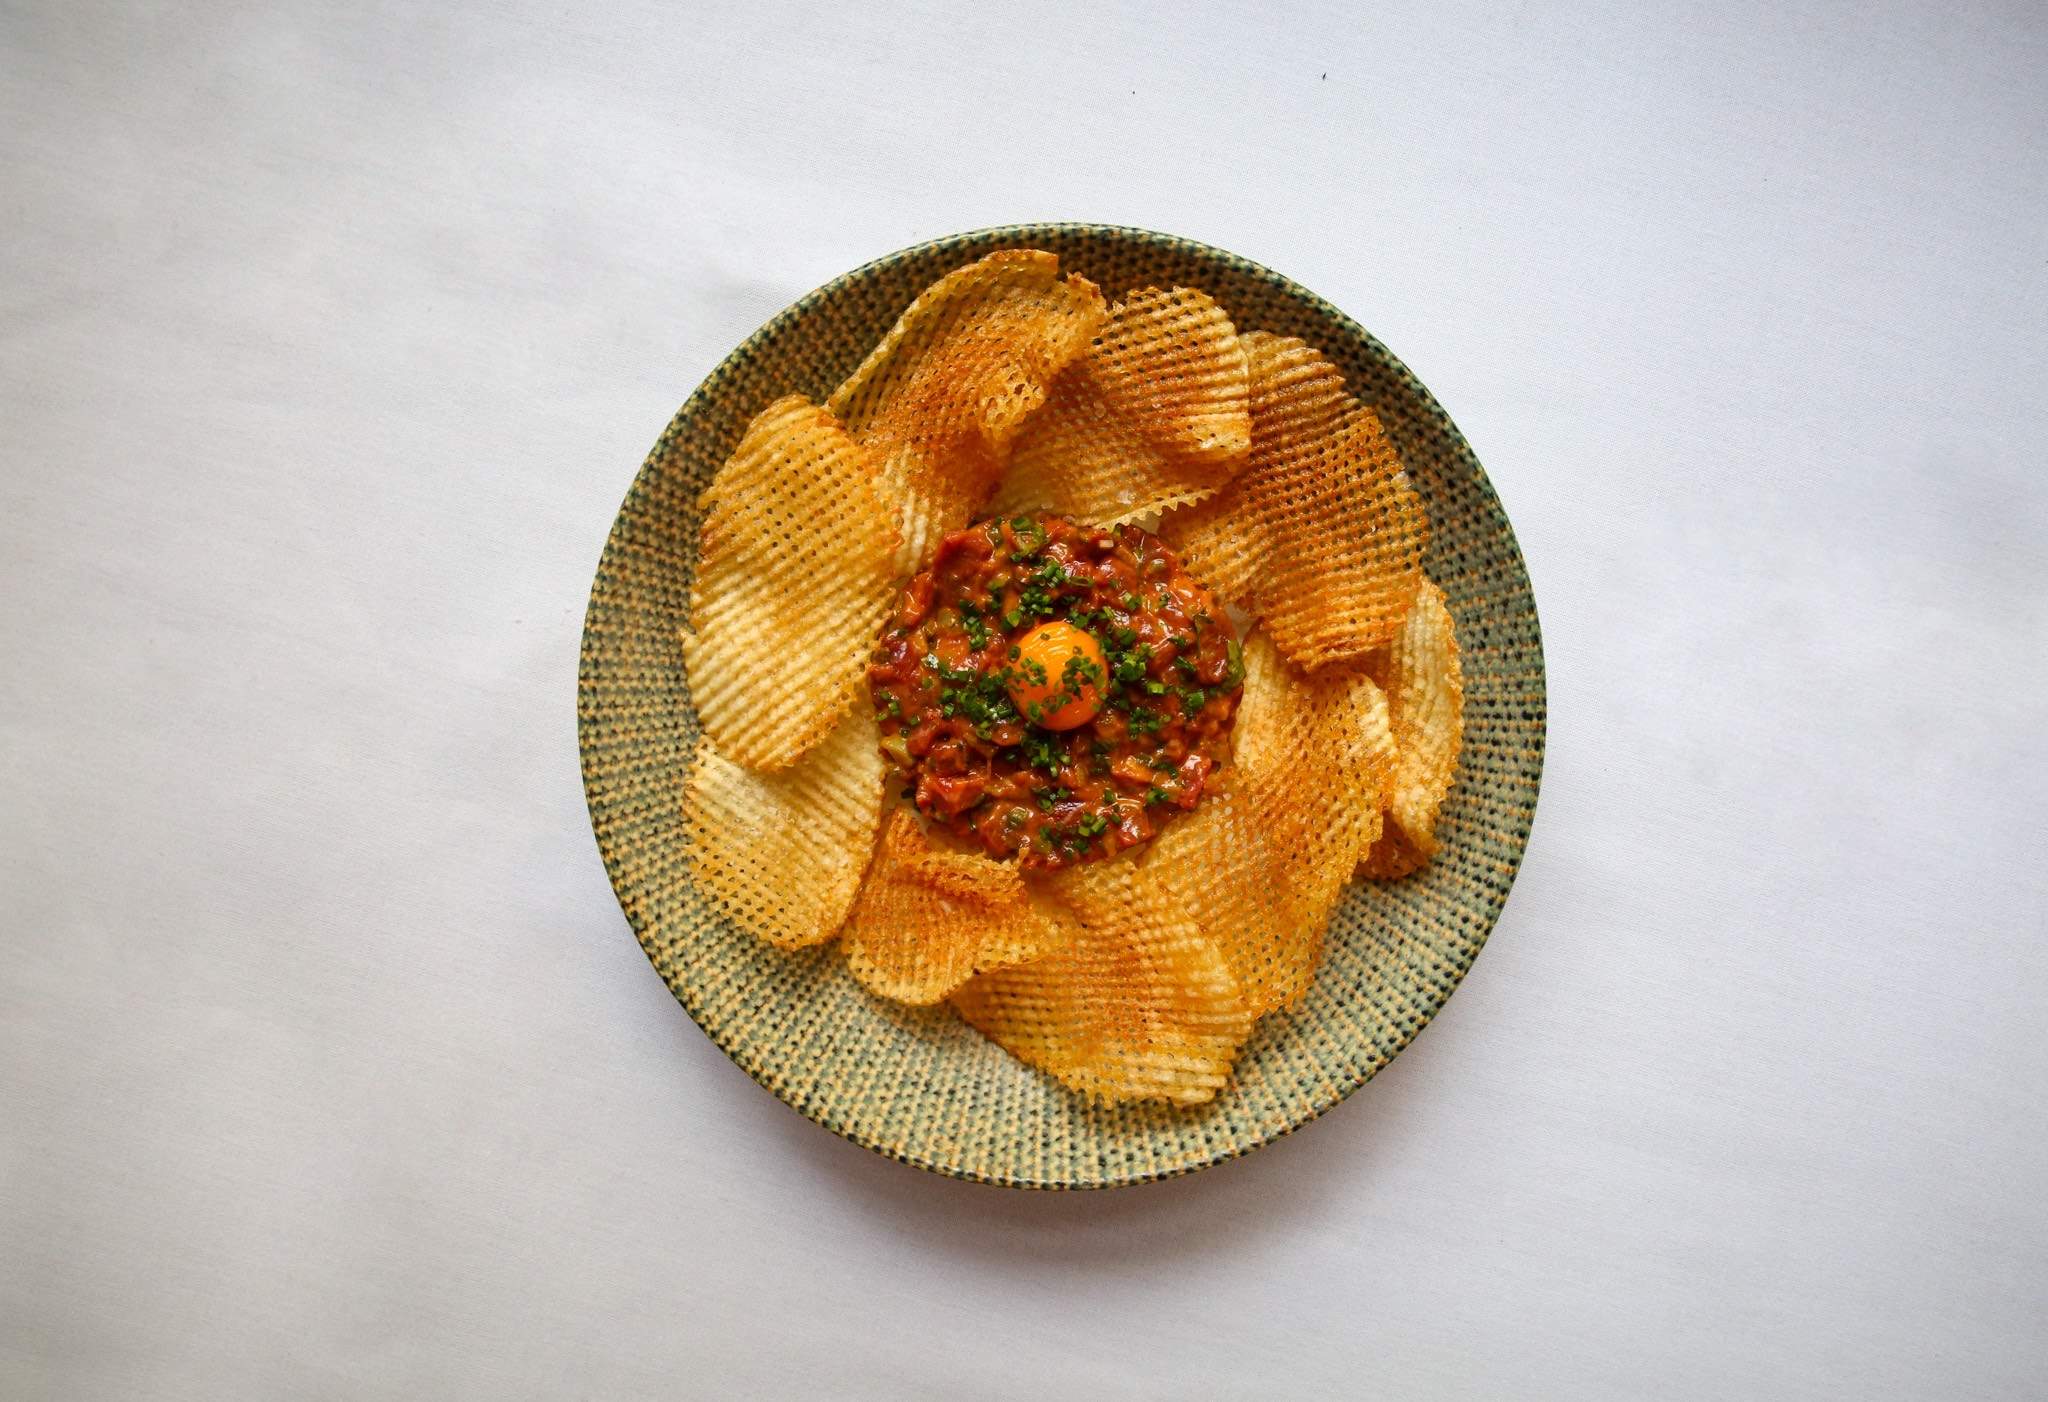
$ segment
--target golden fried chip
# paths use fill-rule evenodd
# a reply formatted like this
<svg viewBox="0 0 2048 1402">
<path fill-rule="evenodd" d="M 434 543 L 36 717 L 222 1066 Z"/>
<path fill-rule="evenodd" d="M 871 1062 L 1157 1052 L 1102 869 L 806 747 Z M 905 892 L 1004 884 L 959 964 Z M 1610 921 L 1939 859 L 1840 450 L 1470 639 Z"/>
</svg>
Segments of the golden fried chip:
<svg viewBox="0 0 2048 1402">
<path fill-rule="evenodd" d="M 920 294 L 878 346 L 827 402 L 858 441 L 876 448 L 883 458 L 880 479 L 885 498 L 900 503 L 901 567 L 906 571 L 922 561 L 942 534 L 965 525 L 995 487 L 1021 422 L 1043 403 L 1053 379 L 1087 347 L 1107 314 L 1100 290 L 1079 276 L 1059 277 L 1057 256 L 1036 250 L 999 251 L 947 275 Z"/>
<path fill-rule="evenodd" d="M 1361 409 L 1347 392 L 1341 373 L 1318 351 L 1298 339 L 1251 331 L 1240 338 L 1248 365 L 1248 410 L 1253 430 L 1246 469 L 1233 486 L 1198 509 L 1175 511 L 1162 522 L 1161 534 L 1180 551 L 1184 561 L 1232 603 L 1250 609 L 1256 583 L 1274 549 L 1270 524 L 1257 512 L 1259 483 L 1315 459 L 1338 430 Z"/>
<path fill-rule="evenodd" d="M 836 934 L 855 898 L 871 854 L 880 817 L 885 770 L 876 722 L 868 707 L 854 707 L 819 745 L 789 769 L 769 774 L 747 769 L 721 756 L 706 736 L 699 742 L 683 798 L 688 845 L 685 853 L 700 891 L 731 921 L 771 944 L 788 950 L 821 943 Z"/>
<path fill-rule="evenodd" d="M 1141 886 L 1142 877 L 1129 858 L 1084 864 L 1061 871 L 1046 883 L 1083 926 L 1070 943 L 1039 960 L 977 977 L 952 994 L 953 1004 L 967 1021 L 1009 1051 L 1072 1088 L 1107 1100 L 1159 1099 L 1187 1105 L 1208 1101 L 1227 1081 L 1234 1058 L 1254 1020 L 1216 943 L 1188 915 Z"/>
<path fill-rule="evenodd" d="M 1389 819 L 1385 822 L 1380 838 L 1357 868 L 1356 875 L 1370 879 L 1381 880 L 1395 879 L 1409 875 L 1426 865 L 1430 855 L 1416 847 L 1397 824 Z"/>
<path fill-rule="evenodd" d="M 1109 526 L 1205 499 L 1216 492 L 1243 466 L 1250 439 L 1246 355 L 1232 322 L 1220 306 L 1197 289 L 1147 289 L 1135 293 L 1113 311 L 1092 347 L 1057 378 L 1045 406 L 1025 420 L 992 509 L 999 514 L 1047 510 L 1087 524 Z"/>
<path fill-rule="evenodd" d="M 1243 338 L 1250 364 L 1252 443 L 1247 468 L 1209 500 L 1167 515 L 1160 532 L 1196 576 L 1263 622 L 1282 654 L 1306 669 L 1355 660 L 1385 643 L 1400 625 L 1414 595 L 1429 529 L 1424 507 L 1410 486 L 1378 418 L 1343 394 L 1341 376 L 1319 353 L 1293 339 L 1251 332 Z"/>
<path fill-rule="evenodd" d="M 898 806 L 885 817 L 880 844 L 842 933 L 850 971 L 870 991 L 907 1004 L 935 1004 L 974 975 L 1036 959 L 1071 938 L 1077 927 L 1060 910 L 1034 898 L 1014 862 L 1000 862 L 983 853 L 952 850 L 934 845 L 910 809 Z"/>
<path fill-rule="evenodd" d="M 1162 900 L 1190 912 L 1217 940 L 1255 1015 L 1291 1005 L 1307 990 L 1317 966 L 1326 927 L 1345 882 L 1382 832 L 1381 812 L 1396 760 L 1387 699 L 1372 677 L 1354 669 L 1305 674 L 1285 663 L 1263 632 L 1246 642 L 1244 688 L 1234 732 L 1235 753 L 1221 792 L 1206 795 L 1193 813 L 1164 828 L 1140 866 L 1139 880 Z"/>
<path fill-rule="evenodd" d="M 897 537 L 893 513 L 875 492 L 873 454 L 855 443 L 833 416 L 796 395 L 773 402 L 757 416 L 701 498 L 706 511 L 683 651 L 700 722 L 724 758 L 757 769 L 785 769 L 827 734 L 863 688 L 865 661 L 894 592 Z"/>
<path fill-rule="evenodd" d="M 1360 867 L 1360 874 L 1380 878 L 1403 876 L 1423 866 L 1437 849 L 1436 817 L 1453 778 L 1462 740 L 1463 675 L 1453 621 L 1441 588 L 1425 578 L 1407 618 L 1388 649 L 1369 664 L 1388 692 L 1397 754 L 1389 797 L 1385 832 Z"/>
</svg>

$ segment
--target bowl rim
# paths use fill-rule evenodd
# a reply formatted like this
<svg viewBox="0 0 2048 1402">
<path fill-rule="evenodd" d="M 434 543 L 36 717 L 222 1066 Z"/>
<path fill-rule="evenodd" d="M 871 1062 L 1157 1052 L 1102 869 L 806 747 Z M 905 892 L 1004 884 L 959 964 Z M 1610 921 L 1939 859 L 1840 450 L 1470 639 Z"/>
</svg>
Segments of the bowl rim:
<svg viewBox="0 0 2048 1402">
<path fill-rule="evenodd" d="M 1527 582 L 1528 621 L 1533 641 L 1534 770 L 1523 828 L 1507 865 L 1506 880 L 1467 963 L 1437 1006 L 1397 1037 L 1385 1060 L 1335 1085 L 1335 1094 L 1289 1122 L 1194 1160 L 1142 1171 L 1091 1179 L 1035 1179 L 984 1173 L 900 1150 L 871 1137 L 857 1125 L 827 1119 L 745 1064 L 737 1048 L 718 1036 L 673 981 L 655 969 L 677 1002 L 709 1041 L 753 1081 L 806 1120 L 888 1160 L 959 1181 L 1035 1191 L 1080 1191 L 1134 1186 L 1176 1178 L 1248 1155 L 1313 1123 L 1343 1103 L 1409 1047 L 1462 985 L 1503 914 L 1533 833 L 1547 748 L 1547 669 L 1534 583 L 1518 539 L 1490 478 L 1465 437 L 1430 390 L 1383 342 L 1327 299 L 1258 261 L 1194 239 L 1135 226 L 1084 221 L 1034 221 L 990 226 L 929 238 L 867 260 L 804 294 L 764 322 L 720 360 L 677 409 L 655 440 L 655 450 L 705 403 L 716 397 L 758 344 L 795 323 L 856 280 L 910 258 L 972 246 L 984 253 L 1006 246 L 1030 247 L 1034 238 L 1094 236 L 1153 244 L 1224 265 L 1275 288 L 1355 338 L 1397 375 L 1453 449 L 1472 469 L 1472 479 L 1499 528 L 1506 551 Z M 591 671 L 594 621 L 602 605 L 604 571 L 628 508 L 657 463 L 652 449 L 632 478 L 601 548 L 579 640 L 577 711 L 579 765 L 591 830 L 615 897 L 645 955 L 651 957 L 643 913 L 626 888 L 623 866 L 599 826 L 599 801 L 591 769 L 592 698 L 599 686 Z"/>
</svg>

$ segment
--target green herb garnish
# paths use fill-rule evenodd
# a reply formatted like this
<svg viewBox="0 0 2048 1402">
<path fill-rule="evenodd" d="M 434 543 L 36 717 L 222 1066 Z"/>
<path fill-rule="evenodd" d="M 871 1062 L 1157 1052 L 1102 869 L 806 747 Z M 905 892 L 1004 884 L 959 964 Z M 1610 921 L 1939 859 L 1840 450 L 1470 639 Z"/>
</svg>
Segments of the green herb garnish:
<svg viewBox="0 0 2048 1402">
<path fill-rule="evenodd" d="M 1231 638 L 1226 645 L 1226 669 L 1222 685 L 1227 689 L 1234 689 L 1242 683 L 1245 673 L 1241 646 L 1237 640 Z"/>
<path fill-rule="evenodd" d="M 1023 743 L 1026 763 L 1031 767 L 1043 770 L 1048 775 L 1056 774 L 1065 757 L 1058 743 L 1047 737 L 1027 736 Z"/>
<path fill-rule="evenodd" d="M 986 646 L 990 637 L 989 631 L 982 619 L 980 610 L 972 600 L 963 599 L 956 605 L 962 624 L 968 636 L 970 646 L 978 650 Z"/>
</svg>

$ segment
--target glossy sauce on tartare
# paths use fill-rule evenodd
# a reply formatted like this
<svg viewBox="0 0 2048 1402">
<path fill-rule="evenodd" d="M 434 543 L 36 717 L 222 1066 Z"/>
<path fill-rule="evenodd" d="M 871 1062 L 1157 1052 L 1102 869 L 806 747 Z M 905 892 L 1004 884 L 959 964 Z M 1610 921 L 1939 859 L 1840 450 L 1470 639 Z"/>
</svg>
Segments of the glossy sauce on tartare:
<svg viewBox="0 0 2048 1402">
<path fill-rule="evenodd" d="M 999 857 L 1015 856 L 1027 868 L 1046 869 L 1113 854 L 1149 840 L 1166 820 L 1197 805 L 1223 761 L 1244 675 L 1239 645 L 1219 602 L 1156 536 L 1135 527 L 1087 528 L 1058 517 L 1017 517 L 972 525 L 941 540 L 928 567 L 910 581 L 874 652 L 868 674 L 885 752 L 904 777 L 904 793 L 931 822 Z"/>
</svg>

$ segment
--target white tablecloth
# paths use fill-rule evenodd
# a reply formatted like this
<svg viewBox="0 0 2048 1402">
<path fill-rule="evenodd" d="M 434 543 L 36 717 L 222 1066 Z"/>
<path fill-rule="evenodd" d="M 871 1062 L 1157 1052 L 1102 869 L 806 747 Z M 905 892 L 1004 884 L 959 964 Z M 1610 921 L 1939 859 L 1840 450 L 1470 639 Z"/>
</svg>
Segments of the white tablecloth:
<svg viewBox="0 0 2048 1402">
<path fill-rule="evenodd" d="M 2025 1398 L 2048 1390 L 2048 468 L 2048 19 L 2033 5 L 1329 6 L 1284 23 L 1248 10 L 493 3 L 108 5 L 14 0 L 0 6 L 0 1386 L 6 1398 L 1080 1397 Z M 579 622 L 601 543 L 638 461 L 689 388 L 761 320 L 832 274 L 923 237 L 1028 217 L 1130 222 L 1214 242 L 1287 272 L 1360 318 L 1433 387 L 1485 461 L 1527 551 L 1548 644 L 1551 732 L 1542 803 L 1521 879 L 1487 950 L 1444 1016 L 1370 1088 L 1293 1140 L 1185 1181 L 1081 1197 L 1013 1193 L 935 1179 L 847 1146 L 759 1091 L 690 1025 L 628 935 L 587 831 L 572 723 Z"/>
</svg>

